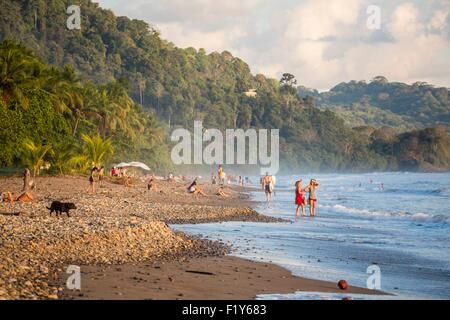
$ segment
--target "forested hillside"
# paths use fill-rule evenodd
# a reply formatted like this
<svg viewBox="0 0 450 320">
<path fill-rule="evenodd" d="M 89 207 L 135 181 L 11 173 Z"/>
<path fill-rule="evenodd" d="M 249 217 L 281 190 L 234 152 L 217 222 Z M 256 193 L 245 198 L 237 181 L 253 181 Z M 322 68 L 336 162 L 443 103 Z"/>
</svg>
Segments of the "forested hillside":
<svg viewBox="0 0 450 320">
<path fill-rule="evenodd" d="M 414 128 L 422 128 L 439 124 L 448 124 L 450 120 L 450 101 L 448 88 L 437 88 L 430 84 L 418 82 L 411 85 L 397 82 L 389 82 L 385 77 L 377 76 L 369 82 L 361 81 L 354 81 L 339 84 L 327 92 L 320 93 L 303 87 L 299 87 L 300 96 L 310 95 L 315 97 L 317 106 L 329 109 L 337 113 L 350 123 L 374 125 L 387 125 L 399 127 L 403 130 Z"/>
<path fill-rule="evenodd" d="M 55 144 L 69 136 L 79 140 L 83 133 L 98 134 L 105 139 L 110 138 L 119 147 L 115 157 L 126 156 L 165 168 L 169 167 L 167 151 L 170 147 L 167 135 L 177 126 L 192 127 L 194 119 L 203 120 L 205 127 L 230 128 L 280 128 L 282 168 L 285 172 L 291 169 L 312 170 L 344 170 L 348 171 L 401 169 L 404 162 L 400 161 L 399 154 L 373 144 L 373 138 L 347 126 L 344 121 L 331 111 L 315 108 L 312 97 L 300 98 L 297 93 L 295 78 L 287 72 L 281 80 L 251 74 L 249 65 L 229 52 L 207 54 L 203 49 L 186 48 L 182 49 L 161 38 L 156 29 L 144 22 L 116 16 L 110 11 L 102 9 L 90 1 L 80 1 L 82 18 L 81 31 L 66 29 L 66 9 L 73 1 L 55 0 L 44 1 L 0 0 L 2 11 L 0 18 L 0 40 L 13 39 L 31 49 L 39 59 L 32 58 L 47 73 L 55 72 L 70 82 L 76 81 L 82 92 L 79 101 L 66 101 L 61 109 L 54 100 L 54 96 L 63 95 L 61 85 L 54 87 L 41 80 L 28 84 L 22 94 L 15 96 L 16 89 L 22 87 L 21 76 L 0 83 L 3 100 L 1 110 L 10 119 L 25 126 L 23 134 L 8 141 L 14 133 L 4 122 L 0 122 L 0 134 L 3 144 L 0 157 L 3 164 L 13 164 L 19 157 L 21 138 L 31 136 L 40 142 L 44 139 Z M 442 150 L 449 147 L 448 135 L 439 139 L 443 147 L 431 150 L 437 157 L 419 157 L 416 166 L 408 165 L 409 170 L 424 169 L 423 163 L 430 161 L 428 168 L 449 169 Z M 33 126 L 24 117 L 31 113 L 36 103 L 41 104 L 45 102 L 49 118 L 45 117 L 48 134 L 33 134 Z M 445 118 L 434 111 L 429 114 L 423 109 L 430 122 Z M 36 71 L 27 71 L 28 79 L 33 79 Z M 46 98 L 33 98 L 37 91 Z M 419 135 L 418 145 L 425 143 Z M 118 101 L 115 96 L 119 93 L 122 100 Z M 56 66 L 60 69 L 52 68 L 44 64 Z M 1 61 L 4 69 L 6 58 Z M 3 43 L 3 47 L 13 45 Z M 26 51 L 23 47 L 16 50 Z M 33 56 L 29 51 L 26 56 Z"/>
</svg>

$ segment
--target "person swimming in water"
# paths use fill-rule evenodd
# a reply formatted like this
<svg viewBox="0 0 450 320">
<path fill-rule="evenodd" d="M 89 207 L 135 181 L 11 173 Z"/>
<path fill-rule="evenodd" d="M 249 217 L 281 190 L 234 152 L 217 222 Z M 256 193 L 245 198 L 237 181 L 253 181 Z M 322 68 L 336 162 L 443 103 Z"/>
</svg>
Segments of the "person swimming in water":
<svg viewBox="0 0 450 320">
<path fill-rule="evenodd" d="M 295 191 L 295 204 L 297 205 L 296 212 L 296 217 L 300 216 L 299 215 L 299 209 L 302 208 L 302 217 L 306 216 L 305 215 L 305 208 L 306 202 L 303 191 L 302 186 L 302 178 L 295 183 L 296 190 Z"/>
<path fill-rule="evenodd" d="M 317 198 L 316 192 L 319 186 L 319 185 L 315 179 L 311 179 L 310 183 L 309 184 L 304 190 L 304 191 L 309 193 L 309 197 L 308 202 L 310 209 L 310 215 L 311 217 L 315 217 L 316 214 Z"/>
</svg>

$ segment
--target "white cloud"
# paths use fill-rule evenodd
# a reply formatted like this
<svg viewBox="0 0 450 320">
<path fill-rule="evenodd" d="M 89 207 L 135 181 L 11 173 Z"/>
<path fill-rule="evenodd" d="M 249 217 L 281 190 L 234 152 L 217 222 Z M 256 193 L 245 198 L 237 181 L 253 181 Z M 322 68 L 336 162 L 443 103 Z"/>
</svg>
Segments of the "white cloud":
<svg viewBox="0 0 450 320">
<path fill-rule="evenodd" d="M 203 48 L 210 52 L 218 49 L 216 48 L 226 48 L 230 45 L 230 40 L 240 37 L 245 36 L 244 30 L 237 28 L 233 28 L 226 30 L 202 31 L 183 28 L 179 23 L 164 23 L 159 25 L 158 24 L 158 29 L 172 42 L 181 47 L 186 47 Z"/>
<path fill-rule="evenodd" d="M 359 8 L 361 4 L 361 0 L 345 0 L 345 5 L 343 0 L 309 0 L 304 3 L 296 7 L 291 14 L 287 16 L 288 22 L 286 37 L 299 40 L 303 39 L 318 40 L 327 37 L 339 36 L 345 28 L 357 23 Z"/>
<path fill-rule="evenodd" d="M 417 9 L 414 4 L 410 3 L 405 3 L 397 7 L 393 13 L 391 21 L 388 25 L 388 28 L 393 37 L 400 40 L 410 40 L 412 39 L 423 31 L 423 26 L 419 20 L 419 13 Z"/>
</svg>

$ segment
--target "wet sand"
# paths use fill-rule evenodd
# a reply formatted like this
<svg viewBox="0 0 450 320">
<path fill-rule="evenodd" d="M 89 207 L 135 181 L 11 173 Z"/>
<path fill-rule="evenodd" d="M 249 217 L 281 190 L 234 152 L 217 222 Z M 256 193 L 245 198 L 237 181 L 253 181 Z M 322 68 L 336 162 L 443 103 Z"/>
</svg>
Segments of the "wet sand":
<svg viewBox="0 0 450 320">
<path fill-rule="evenodd" d="M 335 292 L 359 294 L 382 294 L 381 292 L 355 287 L 350 287 L 345 291 L 338 289 L 336 283 L 307 279 L 294 276 L 287 270 L 273 264 L 253 262 L 235 257 L 226 256 L 222 257 L 213 257 L 199 258 L 182 261 L 175 261 L 133 264 L 128 264 L 104 267 L 81 266 L 81 291 L 64 290 L 61 295 L 61 299 L 78 300 L 102 299 L 113 300 L 119 299 L 144 300 L 233 300 L 254 299 L 258 294 L 279 293 L 292 293 L 298 291 L 325 292 Z"/>
</svg>

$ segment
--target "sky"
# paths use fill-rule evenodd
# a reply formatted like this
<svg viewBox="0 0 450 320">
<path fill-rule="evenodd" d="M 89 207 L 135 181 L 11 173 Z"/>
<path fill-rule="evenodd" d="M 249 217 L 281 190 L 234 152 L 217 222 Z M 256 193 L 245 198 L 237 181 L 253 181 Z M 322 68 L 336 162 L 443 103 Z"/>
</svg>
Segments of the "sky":
<svg viewBox="0 0 450 320">
<path fill-rule="evenodd" d="M 325 91 L 341 82 L 353 80 L 369 80 L 379 75 L 387 77 L 389 81 L 399 81 L 409 83 L 424 81 L 439 86 L 450 87 L 450 0 L 412 0 L 408 1 L 394 0 L 95 0 L 104 8 L 112 9 L 116 15 L 144 20 L 161 32 L 162 37 L 181 47 L 205 48 L 207 52 L 227 50 L 248 63 L 253 73 L 261 73 L 272 78 L 280 78 L 283 73 L 288 72 L 295 75 L 300 85 Z"/>
</svg>

